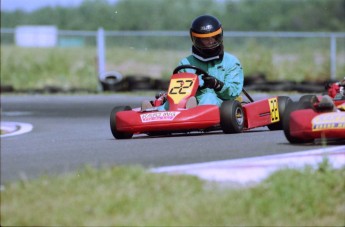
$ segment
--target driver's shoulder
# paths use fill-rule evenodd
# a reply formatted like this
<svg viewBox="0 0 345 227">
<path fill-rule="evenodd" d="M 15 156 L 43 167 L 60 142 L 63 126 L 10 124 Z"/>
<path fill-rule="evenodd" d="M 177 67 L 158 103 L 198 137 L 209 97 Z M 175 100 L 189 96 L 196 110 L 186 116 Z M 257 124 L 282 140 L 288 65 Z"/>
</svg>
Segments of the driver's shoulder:
<svg viewBox="0 0 345 227">
<path fill-rule="evenodd" d="M 225 52 L 223 58 L 222 63 L 227 67 L 231 68 L 235 66 L 235 65 L 240 66 L 241 66 L 241 64 L 238 58 L 234 55 L 230 53 Z"/>
<path fill-rule="evenodd" d="M 225 59 L 229 61 L 238 61 L 238 59 L 235 55 L 228 52 L 224 52 L 223 59 Z"/>
</svg>

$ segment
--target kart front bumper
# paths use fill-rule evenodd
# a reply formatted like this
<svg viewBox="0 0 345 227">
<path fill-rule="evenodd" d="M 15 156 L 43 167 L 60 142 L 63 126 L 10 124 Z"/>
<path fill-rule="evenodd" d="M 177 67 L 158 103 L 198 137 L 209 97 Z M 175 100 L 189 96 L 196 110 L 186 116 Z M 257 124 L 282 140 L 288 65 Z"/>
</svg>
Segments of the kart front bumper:
<svg viewBox="0 0 345 227">
<path fill-rule="evenodd" d="M 345 112 L 335 112 L 319 113 L 314 111 L 310 109 L 296 111 L 291 113 L 290 118 L 290 135 L 296 138 L 305 139 L 330 138 L 341 139 L 345 139 Z"/>
<path fill-rule="evenodd" d="M 130 111 L 121 111 L 116 114 L 116 127 L 118 131 L 132 133 L 164 132 L 185 131 L 200 130 L 207 129 L 219 125 L 220 121 L 219 107 L 214 105 L 203 105 L 188 109 L 184 109 L 173 111 L 158 111 L 144 112 L 132 110 Z"/>
</svg>

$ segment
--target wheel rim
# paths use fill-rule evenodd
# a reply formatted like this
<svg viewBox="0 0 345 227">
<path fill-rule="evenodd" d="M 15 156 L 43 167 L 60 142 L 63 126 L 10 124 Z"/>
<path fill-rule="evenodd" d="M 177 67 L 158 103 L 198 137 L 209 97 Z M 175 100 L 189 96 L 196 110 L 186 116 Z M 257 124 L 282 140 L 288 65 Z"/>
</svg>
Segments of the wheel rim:
<svg viewBox="0 0 345 227">
<path fill-rule="evenodd" d="M 243 124 L 244 121 L 243 112 L 241 108 L 237 107 L 235 112 L 236 120 L 236 121 L 239 126 Z"/>
</svg>

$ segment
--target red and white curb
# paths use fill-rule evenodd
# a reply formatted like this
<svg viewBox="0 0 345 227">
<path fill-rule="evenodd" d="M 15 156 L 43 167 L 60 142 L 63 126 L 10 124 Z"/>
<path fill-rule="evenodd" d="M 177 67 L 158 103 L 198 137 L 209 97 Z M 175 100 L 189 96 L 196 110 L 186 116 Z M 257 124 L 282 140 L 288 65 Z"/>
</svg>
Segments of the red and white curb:
<svg viewBox="0 0 345 227">
<path fill-rule="evenodd" d="M 1 134 L 0 136 L 1 138 L 6 137 L 19 135 L 32 131 L 33 127 L 32 125 L 28 123 L 12 122 L 1 122 L 0 124 Z"/>
<path fill-rule="evenodd" d="M 290 168 L 302 168 L 308 165 L 316 168 L 320 163 L 326 159 L 334 168 L 340 168 L 345 166 L 345 146 L 338 146 L 340 147 L 327 148 L 323 148 L 315 150 L 290 153 L 258 157 L 221 161 L 175 166 L 162 167 L 151 169 L 151 172 L 157 173 L 180 174 L 194 175 L 204 180 L 219 182 L 224 182 L 235 183 L 245 185 L 247 184 L 258 183 L 267 178 L 271 174 L 279 169 Z"/>
</svg>

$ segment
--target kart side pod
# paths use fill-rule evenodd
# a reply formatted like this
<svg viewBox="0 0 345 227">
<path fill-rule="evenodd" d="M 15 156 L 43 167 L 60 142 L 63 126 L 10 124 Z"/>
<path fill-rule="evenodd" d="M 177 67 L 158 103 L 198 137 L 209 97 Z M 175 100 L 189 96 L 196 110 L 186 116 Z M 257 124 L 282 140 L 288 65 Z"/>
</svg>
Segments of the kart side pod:
<svg viewBox="0 0 345 227">
<path fill-rule="evenodd" d="M 245 118 L 245 127 L 248 129 L 259 127 L 266 126 L 271 130 L 283 130 L 283 125 L 282 121 L 286 107 L 292 101 L 289 97 L 285 96 L 277 96 L 267 99 L 265 99 L 246 104 L 243 105 L 244 112 Z"/>
</svg>

